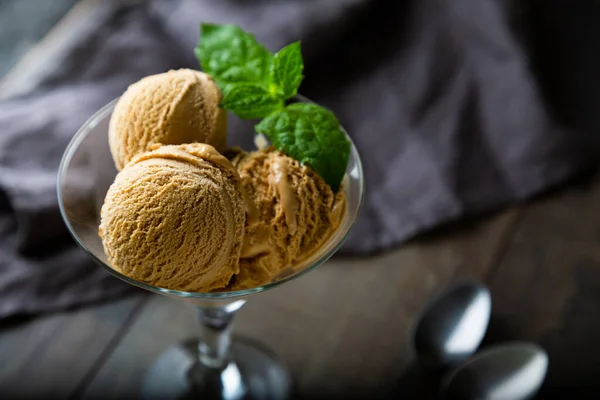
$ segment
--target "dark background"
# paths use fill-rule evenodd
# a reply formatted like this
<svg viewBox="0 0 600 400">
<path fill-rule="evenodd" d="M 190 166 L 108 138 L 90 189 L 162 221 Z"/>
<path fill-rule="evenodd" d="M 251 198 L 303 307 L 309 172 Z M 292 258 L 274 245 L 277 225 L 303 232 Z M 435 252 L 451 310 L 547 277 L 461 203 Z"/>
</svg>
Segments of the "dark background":
<svg viewBox="0 0 600 400">
<path fill-rule="evenodd" d="M 0 78 L 5 75 L 14 64 L 60 20 L 78 0 L 0 0 Z"/>
<path fill-rule="evenodd" d="M 508 339 L 537 341 L 551 352 L 550 375 L 541 397 L 583 398 L 598 386 L 599 357 L 597 312 L 600 308 L 597 243 L 600 239 L 600 218 L 597 207 L 600 189 L 588 189 L 587 182 L 552 200 L 543 200 L 528 208 L 507 231 L 506 243 L 501 243 L 497 258 L 486 282 L 492 288 L 495 304 L 494 317 L 487 341 L 491 343 Z M 544 100 L 555 116 L 579 135 L 597 135 L 600 127 L 600 19 L 600 1 L 586 0 L 523 0 L 512 2 L 516 10 L 512 24 L 528 50 L 530 66 L 544 95 Z M 59 21 L 76 0 L 0 0 L 0 78 Z M 373 270 L 364 272 L 367 287 L 378 288 L 350 294 L 357 302 L 390 305 L 390 313 L 411 303 L 401 290 L 391 285 L 382 290 L 375 278 L 379 267 L 382 276 L 396 273 L 398 282 L 404 282 L 404 292 L 413 291 L 421 296 L 412 300 L 416 309 L 432 286 L 419 283 L 433 270 L 453 261 L 444 252 L 438 259 L 431 256 L 433 245 L 426 240 L 406 245 L 404 255 L 413 252 L 425 255 L 415 263 L 414 274 L 401 272 L 399 266 L 383 267 L 381 259 L 373 260 Z M 72 348 L 85 336 L 76 334 L 92 324 L 79 315 L 80 325 L 54 333 L 65 325 L 60 318 L 71 321 L 78 317 L 60 315 L 53 319 L 38 321 L 51 327 L 45 331 L 33 325 L 21 327 L 32 336 L 62 338 Z M 356 346 L 361 346 L 366 339 L 353 344 L 349 338 L 362 327 L 377 324 L 365 316 L 350 314 L 347 332 L 340 328 L 339 353 L 332 352 L 331 359 L 343 360 L 351 355 Z M 325 277 L 341 271 L 361 274 L 363 265 L 355 268 L 350 264 L 315 272 L 313 283 L 323 282 Z M 292 365 L 304 365 L 290 348 L 302 349 L 297 340 L 294 347 L 276 343 L 272 346 Z M 404 331 L 407 322 L 379 321 L 387 329 L 396 327 L 398 333 Z M 240 327 L 255 336 L 260 327 L 243 320 Z M 412 257 L 399 257 L 402 268 L 410 272 Z M 317 297 L 318 308 L 331 306 L 330 297 Z M 483 264 L 465 257 L 463 269 Z M 24 343 L 28 336 L 14 331 L 16 343 Z M 445 231 L 446 237 L 460 238 L 460 234 L 452 228 Z M 390 346 L 396 352 L 402 341 L 399 334 Z M 106 315 L 98 317 L 100 327 L 108 326 Z M 172 316 L 164 306 L 160 315 L 165 318 Z M 57 349 L 55 343 L 48 339 L 47 349 Z M 53 355 L 52 365 L 59 365 L 61 358 Z M 273 333 L 278 325 L 272 321 L 268 327 Z M 332 277 L 331 286 L 344 286 Z M 443 285 L 445 281 L 436 277 L 436 285 Z M 140 327 L 148 320 L 140 316 Z M 182 324 L 174 318 L 178 332 Z M 302 294 L 315 286 L 306 285 Z M 301 303 L 292 297 L 290 304 Z M 164 342 L 174 342 L 170 335 Z M 336 313 L 327 311 L 327 318 Z M 454 250 L 460 246 L 446 245 Z M 314 327 L 317 337 L 322 333 Z M 5 339 L 7 349 L 11 342 Z M 477 242 L 475 248 L 483 247 Z"/>
</svg>

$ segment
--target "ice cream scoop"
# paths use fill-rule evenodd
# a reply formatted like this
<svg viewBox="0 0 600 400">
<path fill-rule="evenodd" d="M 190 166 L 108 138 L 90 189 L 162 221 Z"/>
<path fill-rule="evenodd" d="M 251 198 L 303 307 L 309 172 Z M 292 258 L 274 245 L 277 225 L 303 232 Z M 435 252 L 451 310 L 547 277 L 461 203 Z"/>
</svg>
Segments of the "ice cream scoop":
<svg viewBox="0 0 600 400">
<path fill-rule="evenodd" d="M 219 151 L 223 151 L 226 145 L 226 112 L 219 108 L 220 94 L 218 87 L 211 77 L 203 72 L 187 69 L 180 69 L 146 77 L 129 87 L 116 104 L 109 124 L 109 145 L 116 166 L 119 171 L 136 155 L 149 150 L 156 144 L 179 144 L 197 142 L 210 144 Z"/>
<path fill-rule="evenodd" d="M 268 148 L 252 153 L 240 152 L 231 159 L 239 172 L 243 188 L 256 206 L 255 217 L 249 210 L 240 262 L 240 273 L 232 279 L 231 288 L 236 289 L 248 288 L 263 283 L 286 267 L 295 265 L 315 253 L 339 225 L 345 210 L 346 200 L 342 189 L 336 195 L 317 173 L 310 168 L 272 148 Z"/>
<path fill-rule="evenodd" d="M 191 292 L 204 292 L 222 288 L 229 283 L 233 275 L 239 272 L 239 258 L 243 242 L 246 208 L 241 191 L 239 175 L 231 163 L 211 146 L 206 144 L 195 143 L 182 145 L 167 145 L 134 157 L 118 175 L 108 191 L 101 212 L 100 234 L 106 254 L 113 268 L 134 279 L 160 287 Z"/>
</svg>

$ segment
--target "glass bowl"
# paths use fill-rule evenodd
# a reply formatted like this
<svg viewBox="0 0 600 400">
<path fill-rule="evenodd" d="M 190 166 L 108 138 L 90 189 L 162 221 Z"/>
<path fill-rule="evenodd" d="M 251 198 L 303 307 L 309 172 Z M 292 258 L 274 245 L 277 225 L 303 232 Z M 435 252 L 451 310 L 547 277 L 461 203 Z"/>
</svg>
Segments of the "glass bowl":
<svg viewBox="0 0 600 400">
<path fill-rule="evenodd" d="M 242 339 L 231 340 L 231 322 L 235 314 L 245 303 L 248 296 L 274 288 L 299 277 L 327 261 L 342 245 L 356 219 L 362 202 L 364 189 L 363 172 L 359 155 L 352 141 L 350 156 L 345 178 L 342 186 L 347 198 L 346 212 L 338 229 L 317 252 L 300 264 L 289 268 L 271 281 L 254 288 L 236 291 L 206 292 L 184 292 L 150 285 L 133 279 L 112 268 L 103 249 L 102 242 L 98 235 L 101 208 L 107 191 L 117 173 L 108 145 L 108 124 L 117 99 L 102 108 L 79 129 L 67 147 L 61 161 L 58 174 L 57 191 L 61 214 L 70 232 L 76 241 L 97 264 L 116 277 L 132 285 L 189 303 L 196 308 L 200 323 L 200 333 L 199 338 L 170 348 L 150 367 L 141 391 L 142 397 L 162 399 L 195 396 L 222 399 L 255 398 L 281 399 L 289 397 L 291 381 L 287 370 L 277 358 L 261 346 Z M 299 96 L 294 101 L 309 102 L 306 98 Z"/>
</svg>

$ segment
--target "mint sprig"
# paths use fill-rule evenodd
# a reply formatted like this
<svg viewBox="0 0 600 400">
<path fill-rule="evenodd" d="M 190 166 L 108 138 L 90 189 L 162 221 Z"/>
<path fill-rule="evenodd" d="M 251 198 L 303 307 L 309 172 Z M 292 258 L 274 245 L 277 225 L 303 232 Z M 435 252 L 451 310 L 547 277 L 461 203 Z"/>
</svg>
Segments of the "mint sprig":
<svg viewBox="0 0 600 400">
<path fill-rule="evenodd" d="M 286 46 L 274 55 L 271 68 L 271 78 L 273 85 L 279 92 L 278 92 L 283 98 L 288 99 L 296 95 L 301 82 L 303 78 L 303 61 L 299 41 Z"/>
<path fill-rule="evenodd" d="M 255 127 L 258 132 L 266 135 L 276 148 L 302 163 L 310 165 L 331 187 L 333 191 L 337 190 L 345 173 L 350 152 L 350 143 L 345 134 L 341 129 L 339 122 L 332 112 L 318 105 L 309 103 L 295 103 L 287 106 L 283 109 L 266 117 Z"/>
<path fill-rule="evenodd" d="M 213 77 L 221 89 L 225 93 L 234 85 L 242 83 L 254 83 L 261 84 L 269 79 L 273 56 L 265 47 L 258 43 L 253 35 L 244 31 L 240 27 L 233 25 L 202 24 L 200 30 L 201 40 L 194 51 L 204 71 Z"/>
<path fill-rule="evenodd" d="M 265 99 L 260 103 L 280 104 L 280 109 L 284 106 L 283 102 L 296 95 L 299 86 L 303 78 L 303 63 L 300 48 L 300 42 L 292 43 L 273 55 L 260 44 L 256 40 L 254 36 L 233 25 L 202 24 L 200 30 L 200 40 L 195 50 L 196 55 L 204 71 L 213 77 L 225 95 L 221 106 L 230 110 L 243 119 L 263 118 L 269 113 L 259 112 L 249 112 L 240 96 L 241 92 L 249 95 L 248 102 L 258 100 L 257 90 L 250 91 L 246 85 L 243 89 L 236 88 L 241 85 L 253 84 L 255 89 L 261 86 Z M 230 92 L 235 92 L 235 101 L 229 96 Z"/>
<path fill-rule="evenodd" d="M 272 113 L 281 109 L 284 105 L 283 99 L 277 96 L 270 94 L 268 89 L 259 84 L 251 83 L 232 84 L 221 102 L 221 107 L 232 110 L 241 118 L 248 119 L 255 119 L 262 118 Z"/>
<path fill-rule="evenodd" d="M 300 46 L 300 42 L 294 42 L 273 55 L 255 40 L 254 36 L 233 25 L 202 24 L 199 44 L 194 51 L 204 71 L 213 77 L 224 95 L 220 106 L 245 119 L 264 119 L 255 126 L 256 131 L 267 136 L 275 148 L 300 162 L 311 166 L 333 190 L 337 191 L 347 168 L 351 145 L 334 114 L 323 107 L 310 103 L 297 103 L 286 105 L 286 101 L 296 95 L 303 78 L 303 63 Z"/>
</svg>

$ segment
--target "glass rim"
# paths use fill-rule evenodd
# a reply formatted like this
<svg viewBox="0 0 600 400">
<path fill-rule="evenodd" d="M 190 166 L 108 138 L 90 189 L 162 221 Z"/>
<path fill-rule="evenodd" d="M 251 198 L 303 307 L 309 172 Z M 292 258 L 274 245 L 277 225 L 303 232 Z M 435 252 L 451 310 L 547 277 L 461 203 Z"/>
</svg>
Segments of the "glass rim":
<svg viewBox="0 0 600 400">
<path fill-rule="evenodd" d="M 355 213 L 348 222 L 344 232 L 340 234 L 337 230 L 320 248 L 327 248 L 330 243 L 330 247 L 324 254 L 317 256 L 320 252 L 319 250 L 307 260 L 316 259 L 310 264 L 292 274 L 256 287 L 234 291 L 196 292 L 188 292 L 163 288 L 138 281 L 123 274 L 101 260 L 89 250 L 72 225 L 64 205 L 62 191 L 63 184 L 66 180 L 68 168 L 76 150 L 89 132 L 93 128 L 111 112 L 119 98 L 115 98 L 92 115 L 77 131 L 68 144 L 60 160 L 57 179 L 57 194 L 60 213 L 63 220 L 75 242 L 88 254 L 94 262 L 102 267 L 112 275 L 121 280 L 132 285 L 155 293 L 185 298 L 208 300 L 225 300 L 238 298 L 268 290 L 295 279 L 311 271 L 328 260 L 336 253 L 346 240 L 359 214 L 364 198 L 364 177 L 362 163 L 353 141 L 343 127 L 341 128 L 351 144 L 351 156 L 354 160 L 358 171 L 359 198 Z M 299 94 L 293 97 L 303 102 L 314 103 L 309 99 Z M 331 245 L 330 241 L 335 237 L 339 233 L 336 243 Z"/>
</svg>

